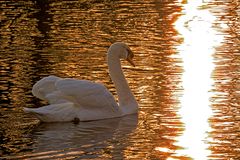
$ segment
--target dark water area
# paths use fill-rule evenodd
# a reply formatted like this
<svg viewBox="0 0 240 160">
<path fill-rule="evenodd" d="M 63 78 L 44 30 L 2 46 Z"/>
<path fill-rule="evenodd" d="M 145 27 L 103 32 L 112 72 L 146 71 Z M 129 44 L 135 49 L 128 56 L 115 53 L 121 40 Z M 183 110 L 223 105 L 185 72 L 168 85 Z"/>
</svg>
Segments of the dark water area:
<svg viewBox="0 0 240 160">
<path fill-rule="evenodd" d="M 236 0 L 216 1 L 206 0 L 189 1 L 173 0 L 150 0 L 146 1 L 138 0 L 94 0 L 58 1 L 50 0 L 22 1 L 2 0 L 0 4 L 0 136 L 0 159 L 113 159 L 180 160 L 193 159 L 199 160 L 212 159 L 223 160 L 227 159 L 235 160 L 240 159 L 240 26 L 240 3 Z M 117 97 L 114 86 L 109 76 L 106 60 L 106 53 L 109 46 L 115 41 L 122 41 L 127 43 L 135 54 L 134 60 L 137 67 L 130 67 L 126 62 L 122 62 L 125 75 L 140 107 L 138 115 L 133 115 L 120 118 L 89 122 L 71 123 L 47 123 L 40 124 L 36 118 L 23 112 L 23 107 L 41 107 L 47 103 L 32 96 L 31 89 L 35 82 L 46 76 L 51 75 L 89 80 L 102 83 Z"/>
</svg>

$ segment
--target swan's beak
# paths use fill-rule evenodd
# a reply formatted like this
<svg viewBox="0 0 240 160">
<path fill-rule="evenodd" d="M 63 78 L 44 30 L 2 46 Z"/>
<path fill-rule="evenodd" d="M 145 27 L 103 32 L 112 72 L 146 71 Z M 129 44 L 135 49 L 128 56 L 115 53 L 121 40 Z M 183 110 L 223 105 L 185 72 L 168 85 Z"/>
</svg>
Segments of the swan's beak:
<svg viewBox="0 0 240 160">
<path fill-rule="evenodd" d="M 128 55 L 126 59 L 131 65 L 135 67 L 135 65 L 133 61 L 134 54 L 133 53 L 129 48 L 128 50 Z"/>
<path fill-rule="evenodd" d="M 135 67 L 135 65 L 133 61 L 129 56 L 126 60 L 134 67 Z"/>
</svg>

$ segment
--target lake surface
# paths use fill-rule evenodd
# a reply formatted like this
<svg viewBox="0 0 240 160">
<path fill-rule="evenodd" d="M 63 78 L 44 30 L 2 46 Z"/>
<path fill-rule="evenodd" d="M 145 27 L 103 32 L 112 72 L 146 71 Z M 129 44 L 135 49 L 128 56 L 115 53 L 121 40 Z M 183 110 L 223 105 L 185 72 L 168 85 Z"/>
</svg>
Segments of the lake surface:
<svg viewBox="0 0 240 160">
<path fill-rule="evenodd" d="M 18 1 L 2 0 L 0 4 L 1 9 L 0 20 L 0 94 L 0 158 L 5 159 L 95 159 L 172 160 L 185 160 L 189 159 L 204 160 L 235 160 L 240 159 L 240 35 L 240 4 L 238 0 L 198 0 L 194 1 L 168 0 L 118 0 L 98 0 L 58 1 L 50 0 Z M 140 107 L 138 115 L 133 115 L 120 118 L 89 122 L 82 122 L 78 124 L 68 123 L 55 123 L 39 124 L 38 120 L 23 112 L 23 107 L 39 107 L 47 104 L 32 96 L 31 89 L 34 83 L 47 75 L 85 79 L 103 83 L 117 97 L 115 89 L 109 76 L 106 61 L 106 50 L 115 41 L 122 41 L 127 43 L 135 54 L 134 60 L 137 67 L 132 67 L 123 61 L 123 69 L 131 89 L 136 97 Z"/>
</svg>

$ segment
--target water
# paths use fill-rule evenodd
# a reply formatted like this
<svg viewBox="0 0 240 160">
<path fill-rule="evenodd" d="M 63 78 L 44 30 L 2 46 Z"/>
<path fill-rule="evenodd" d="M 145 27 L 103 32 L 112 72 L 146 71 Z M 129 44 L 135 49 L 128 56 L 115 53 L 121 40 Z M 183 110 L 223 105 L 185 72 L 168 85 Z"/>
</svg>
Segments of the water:
<svg viewBox="0 0 240 160">
<path fill-rule="evenodd" d="M 108 0 L 96 1 L 50 1 L 46 0 L 28 1 L 9 1 L 5 0 L 0 2 L 1 11 L 0 48 L 0 90 L 1 94 L 0 121 L 0 156 L 4 159 L 118 159 L 175 160 L 195 159 L 199 160 L 210 159 L 240 159 L 240 153 L 240 112 L 240 79 L 240 54 L 239 23 L 240 5 L 237 0 L 222 1 L 200 0 L 186 2 L 161 0 L 137 1 L 112 1 Z M 38 80 L 47 75 L 85 79 L 103 83 L 116 97 L 116 92 L 108 74 L 106 62 L 106 50 L 114 41 L 123 41 L 129 44 L 135 55 L 134 59 L 137 66 L 133 68 L 123 61 L 123 69 L 133 92 L 140 105 L 139 114 L 121 118 L 90 122 L 81 122 L 80 124 L 62 123 L 39 124 L 38 120 L 22 111 L 23 107 L 39 107 L 47 103 L 34 98 L 31 93 L 31 87 Z"/>
</svg>

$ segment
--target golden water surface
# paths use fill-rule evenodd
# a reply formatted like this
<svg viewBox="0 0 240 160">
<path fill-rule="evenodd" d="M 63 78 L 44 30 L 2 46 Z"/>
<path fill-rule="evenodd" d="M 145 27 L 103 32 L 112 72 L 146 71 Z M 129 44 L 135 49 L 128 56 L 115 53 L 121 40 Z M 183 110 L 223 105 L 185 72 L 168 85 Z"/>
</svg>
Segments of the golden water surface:
<svg viewBox="0 0 240 160">
<path fill-rule="evenodd" d="M 190 159 L 199 160 L 236 160 L 240 159 L 240 26 L 240 3 L 236 0 L 132 0 L 62 0 L 58 1 L 50 0 L 21 1 L 3 0 L 0 4 L 0 75 L 0 157 L 7 159 L 107 159 L 160 160 L 186 160 Z M 134 115 L 113 119 L 75 124 L 69 123 L 59 123 L 39 124 L 38 120 L 22 111 L 23 107 L 39 107 L 47 103 L 32 97 L 31 90 L 32 85 L 44 76 L 53 75 L 90 80 L 103 83 L 116 96 L 116 92 L 108 73 L 106 61 L 106 50 L 115 41 L 123 41 L 127 43 L 135 54 L 134 60 L 137 67 L 132 67 L 123 61 L 123 69 L 130 86 L 140 106 L 138 115 Z"/>
</svg>

